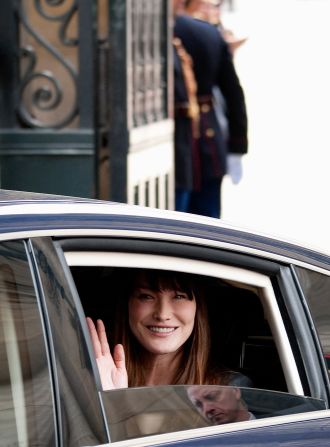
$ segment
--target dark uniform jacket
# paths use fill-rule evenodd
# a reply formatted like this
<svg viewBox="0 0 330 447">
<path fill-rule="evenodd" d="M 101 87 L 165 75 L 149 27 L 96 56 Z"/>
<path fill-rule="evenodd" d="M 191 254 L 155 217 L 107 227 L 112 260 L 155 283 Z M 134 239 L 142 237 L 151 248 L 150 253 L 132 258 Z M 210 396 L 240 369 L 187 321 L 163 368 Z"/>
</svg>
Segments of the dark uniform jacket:
<svg viewBox="0 0 330 447">
<path fill-rule="evenodd" d="M 220 178 L 226 173 L 226 162 L 227 148 L 230 153 L 243 154 L 247 152 L 247 118 L 244 94 L 234 67 L 233 60 L 227 44 L 217 28 L 203 21 L 186 16 L 177 16 L 175 21 L 174 36 L 180 39 L 184 48 L 190 55 L 193 61 L 193 67 L 197 85 L 197 91 L 200 113 L 199 121 L 200 129 L 200 136 L 198 140 L 198 148 L 192 144 L 191 126 L 189 117 L 184 114 L 184 103 L 187 103 L 187 94 L 182 74 L 182 64 L 176 51 L 174 49 L 175 90 L 175 107 L 176 111 L 175 128 L 176 176 L 176 187 L 189 190 L 199 188 L 201 179 Z M 221 132 L 215 113 L 212 100 L 212 90 L 215 85 L 219 87 L 226 103 L 226 114 L 228 122 L 229 140 L 226 142 Z"/>
</svg>

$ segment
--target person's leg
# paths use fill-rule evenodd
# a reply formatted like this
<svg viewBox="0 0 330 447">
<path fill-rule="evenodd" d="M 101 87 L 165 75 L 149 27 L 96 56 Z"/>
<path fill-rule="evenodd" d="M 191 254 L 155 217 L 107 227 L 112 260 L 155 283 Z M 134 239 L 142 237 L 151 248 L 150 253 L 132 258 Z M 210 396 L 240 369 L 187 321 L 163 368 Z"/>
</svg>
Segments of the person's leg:
<svg viewBox="0 0 330 447">
<path fill-rule="evenodd" d="M 212 179 L 206 182 L 203 182 L 202 188 L 200 191 L 196 191 L 192 192 L 190 204 L 188 212 L 216 218 L 220 218 L 221 210 L 221 185 L 222 179 Z"/>
<path fill-rule="evenodd" d="M 185 190 L 180 188 L 176 188 L 175 193 L 175 210 L 178 211 L 185 212 L 189 212 L 190 196 L 191 198 L 191 191 Z"/>
</svg>

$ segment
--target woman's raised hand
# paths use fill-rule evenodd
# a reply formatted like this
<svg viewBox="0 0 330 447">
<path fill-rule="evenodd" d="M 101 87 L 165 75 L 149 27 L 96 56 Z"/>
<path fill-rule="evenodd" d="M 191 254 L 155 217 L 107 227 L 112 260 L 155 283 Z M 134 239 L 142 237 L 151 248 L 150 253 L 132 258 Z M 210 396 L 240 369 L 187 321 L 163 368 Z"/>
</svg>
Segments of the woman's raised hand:
<svg viewBox="0 0 330 447">
<path fill-rule="evenodd" d="M 102 385 L 103 391 L 114 389 L 128 387 L 128 378 L 125 363 L 125 355 L 123 347 L 120 343 L 114 347 L 113 355 L 111 355 L 110 348 L 108 343 L 104 325 L 101 319 L 96 321 L 96 328 L 91 318 L 87 317 L 86 319 L 92 341 L 97 363 Z"/>
</svg>

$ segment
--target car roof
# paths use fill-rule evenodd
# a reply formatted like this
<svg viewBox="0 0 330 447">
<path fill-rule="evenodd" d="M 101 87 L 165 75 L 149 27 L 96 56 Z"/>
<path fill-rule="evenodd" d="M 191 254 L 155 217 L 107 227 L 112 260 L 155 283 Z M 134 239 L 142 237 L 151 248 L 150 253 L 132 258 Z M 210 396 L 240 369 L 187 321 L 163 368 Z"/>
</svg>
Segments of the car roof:
<svg viewBox="0 0 330 447">
<path fill-rule="evenodd" d="M 3 206 L 13 204 L 33 202 L 87 202 L 94 201 L 94 199 L 81 198 L 77 197 L 73 197 L 60 195 L 50 194 L 32 192 L 24 191 L 19 191 L 0 189 L 0 206 Z"/>
<path fill-rule="evenodd" d="M 93 199 L 18 191 L 0 190 L 0 234 L 10 233 L 12 235 L 27 232 L 34 236 L 39 232 L 65 230 L 77 230 L 83 228 L 87 230 L 103 229 L 117 231 L 123 230 L 153 237 L 158 233 L 166 234 L 169 239 L 179 236 L 186 239 L 225 244 L 230 248 L 254 250 L 280 258 L 287 258 L 309 264 L 319 268 L 330 270 L 330 256 L 312 248 L 290 241 L 233 225 L 223 220 L 173 211 L 163 210 Z"/>
</svg>

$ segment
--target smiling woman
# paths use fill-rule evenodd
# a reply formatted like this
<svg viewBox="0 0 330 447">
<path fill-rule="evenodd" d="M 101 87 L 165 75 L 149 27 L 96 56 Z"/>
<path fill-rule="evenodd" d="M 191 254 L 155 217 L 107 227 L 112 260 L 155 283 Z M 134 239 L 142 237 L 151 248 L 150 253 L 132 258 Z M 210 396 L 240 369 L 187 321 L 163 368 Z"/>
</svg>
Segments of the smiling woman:
<svg viewBox="0 0 330 447">
<path fill-rule="evenodd" d="M 157 270 L 144 270 L 134 269 L 125 274 L 124 299 L 120 300 L 116 321 L 121 323 L 116 325 L 115 345 L 111 356 L 103 322 L 98 319 L 96 327 L 90 318 L 87 320 L 96 356 L 103 388 L 104 390 L 129 386 L 181 384 L 228 384 L 232 378 L 238 374 L 229 370 L 213 368 L 210 362 L 210 337 L 207 310 L 204 297 L 203 281 L 199 277 L 183 273 Z"/>
<path fill-rule="evenodd" d="M 158 272 L 142 271 L 136 275 L 132 282 L 133 288 L 129 296 L 128 307 L 129 327 L 137 342 L 132 354 L 140 351 L 141 357 L 145 359 L 146 368 L 145 377 L 135 377 L 132 382 L 137 384 L 144 379 L 147 385 L 173 383 L 183 379 L 184 374 L 189 375 L 189 371 L 181 368 L 182 357 L 187 356 L 187 351 L 191 351 L 195 338 L 198 346 L 198 340 L 203 327 L 201 322 L 205 320 L 205 311 L 200 304 L 198 311 L 196 326 L 196 330 L 194 331 L 196 312 L 196 300 L 199 295 L 194 286 L 189 284 L 184 274 L 166 274 L 166 272 Z M 132 368 L 135 376 L 139 375 L 139 368 Z M 202 365 L 206 359 L 204 354 L 201 360 Z M 192 334 L 192 341 L 186 344 Z"/>
</svg>

